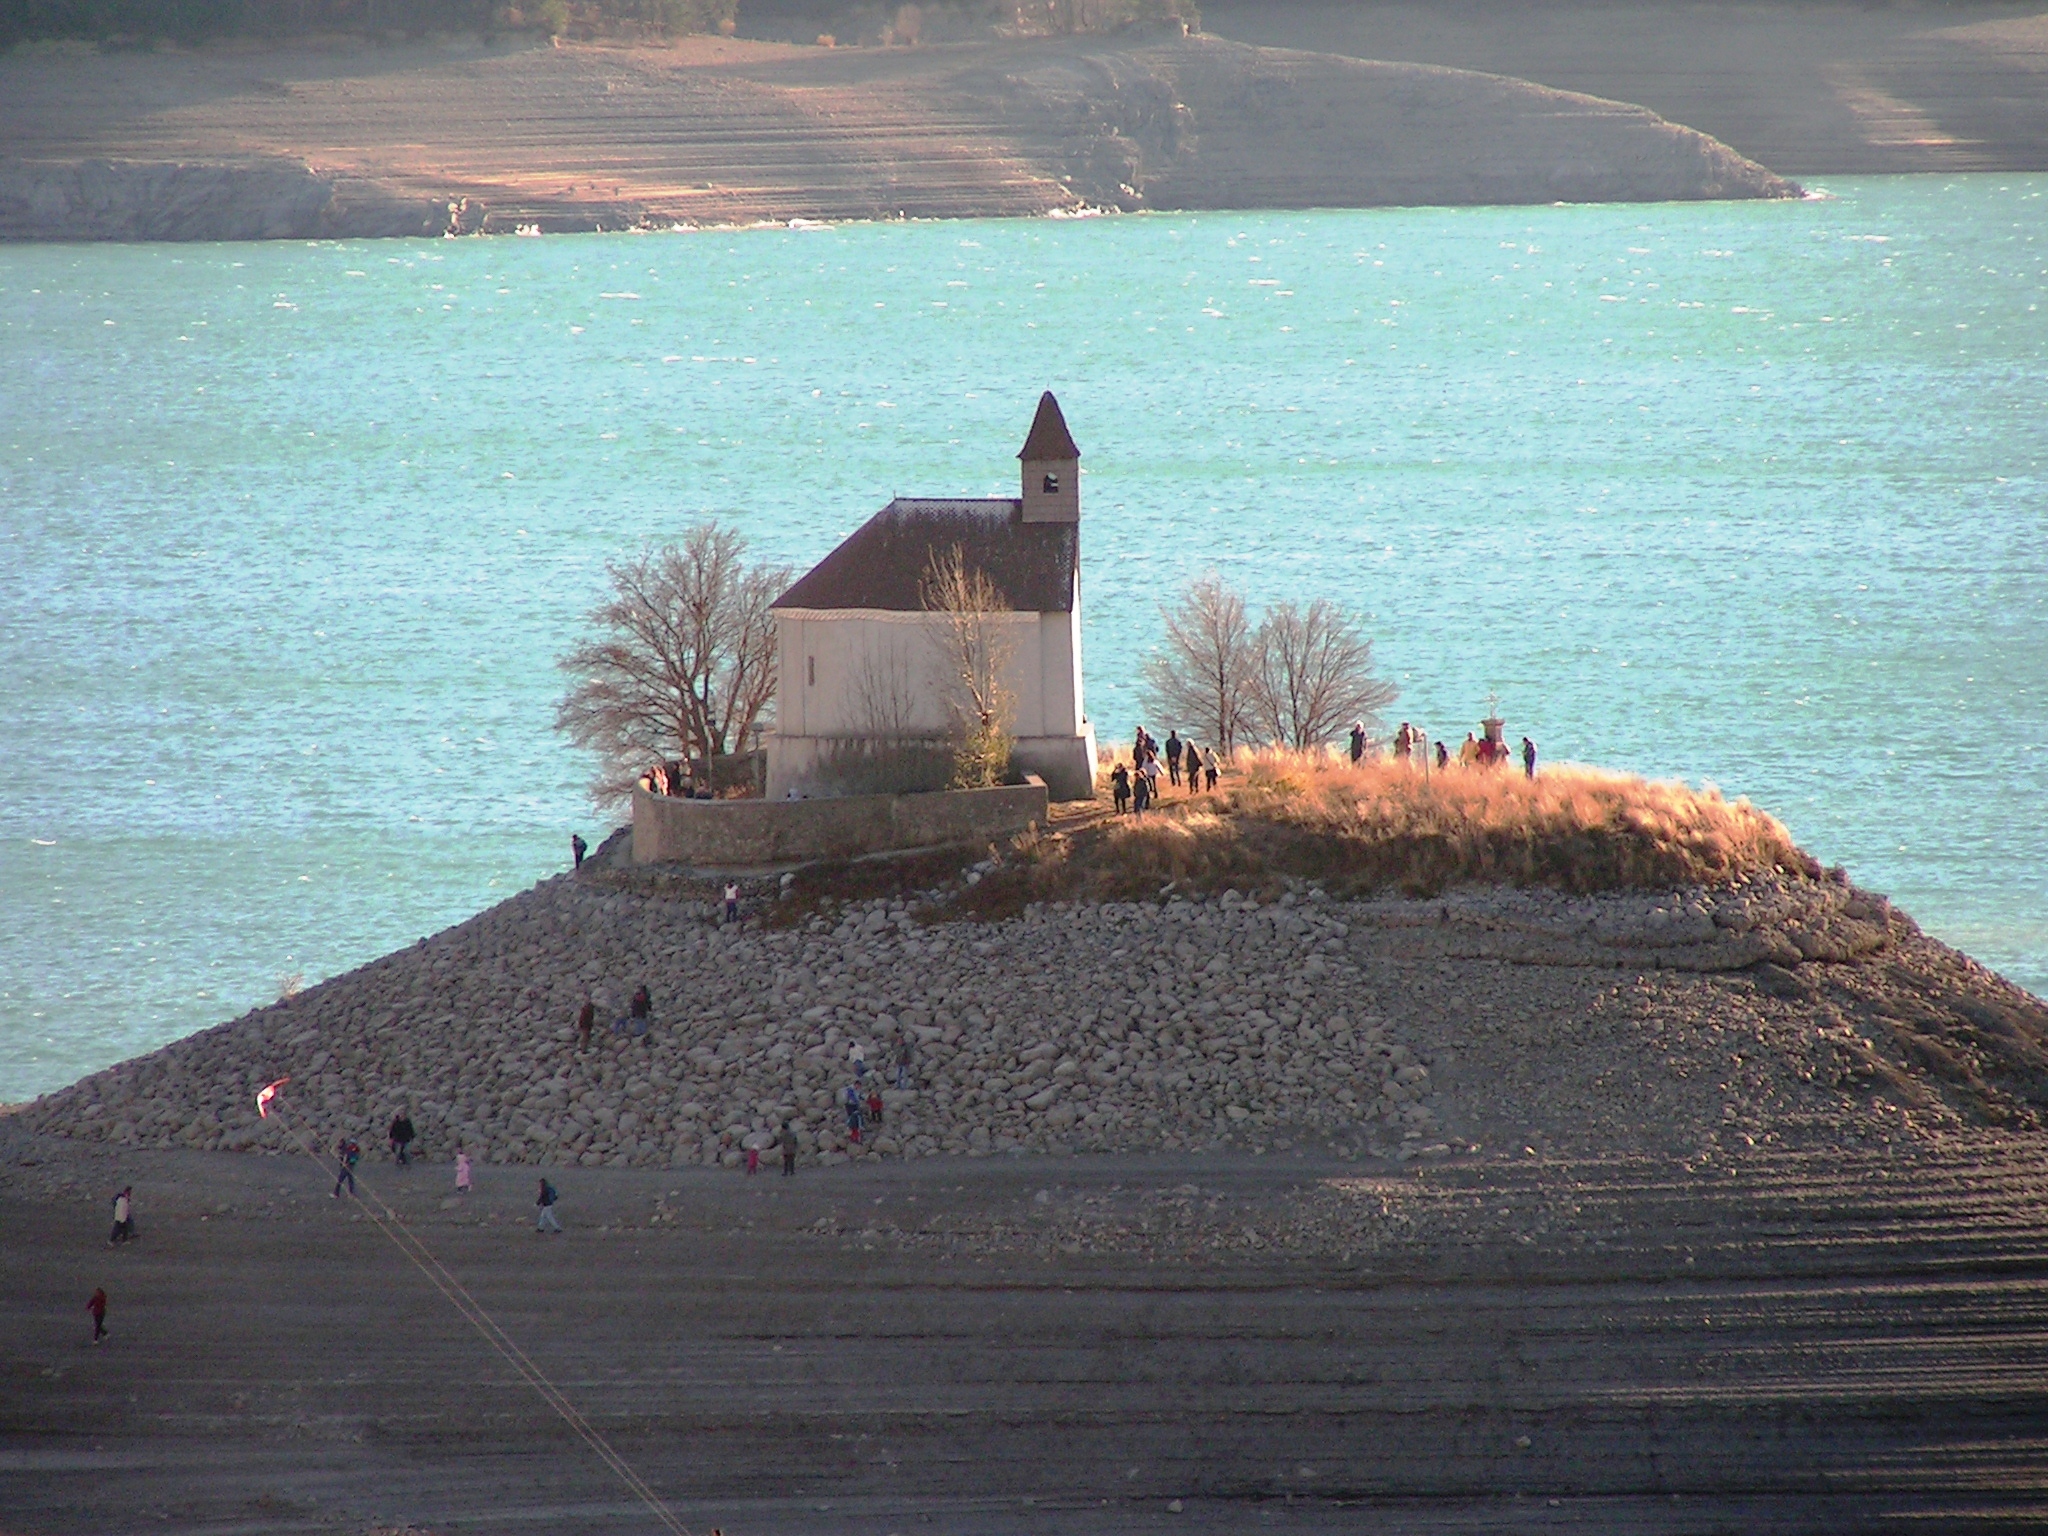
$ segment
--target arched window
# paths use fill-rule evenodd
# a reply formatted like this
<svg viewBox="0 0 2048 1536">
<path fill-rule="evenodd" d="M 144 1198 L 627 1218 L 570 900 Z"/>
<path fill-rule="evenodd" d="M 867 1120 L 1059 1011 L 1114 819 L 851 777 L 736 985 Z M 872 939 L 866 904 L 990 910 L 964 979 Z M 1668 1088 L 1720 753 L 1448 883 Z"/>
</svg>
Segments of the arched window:
<svg viewBox="0 0 2048 1536">
<path fill-rule="evenodd" d="M 1048 473 L 1043 476 L 1043 493 L 1049 495 L 1058 494 L 1059 488 L 1058 474 Z"/>
</svg>

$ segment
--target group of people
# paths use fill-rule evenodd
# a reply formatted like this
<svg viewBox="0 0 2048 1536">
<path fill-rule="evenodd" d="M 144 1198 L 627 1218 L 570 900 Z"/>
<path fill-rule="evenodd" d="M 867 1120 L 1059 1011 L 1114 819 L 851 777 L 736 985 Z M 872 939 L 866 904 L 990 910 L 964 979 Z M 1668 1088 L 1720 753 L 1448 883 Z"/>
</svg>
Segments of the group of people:
<svg viewBox="0 0 2048 1536">
<path fill-rule="evenodd" d="M 1495 731 L 1499 721 L 1489 719 L 1484 736 L 1468 732 L 1458 752 L 1457 762 L 1460 767 L 1500 768 L 1513 761 L 1514 751 Z M 1448 769 L 1452 761 L 1447 745 L 1440 740 L 1432 744 L 1423 732 L 1404 721 L 1394 735 L 1393 750 L 1396 761 L 1410 763 L 1419 755 L 1427 766 L 1433 753 L 1435 769 Z M 1520 741 L 1520 755 L 1526 778 L 1536 777 L 1537 747 L 1526 734 Z M 1362 726 L 1354 726 L 1351 755 L 1355 764 L 1363 754 Z"/>
<path fill-rule="evenodd" d="M 1172 729 L 1163 747 L 1142 725 L 1136 731 L 1130 763 L 1117 762 L 1109 776 L 1115 812 L 1141 814 L 1158 801 L 1161 794 L 1161 762 L 1163 757 L 1168 788 L 1183 786 L 1191 796 L 1205 787 L 1215 789 L 1220 770 L 1214 747 L 1198 748 L 1192 740 L 1185 741 Z"/>
<path fill-rule="evenodd" d="M 114 1247 L 133 1241 L 137 1235 L 133 1212 L 133 1185 L 125 1185 L 112 1197 L 113 1223 L 107 1246 Z M 104 1286 L 96 1286 L 85 1307 L 93 1321 L 92 1343 L 98 1345 L 109 1336 L 106 1321 L 109 1299 Z"/>
</svg>

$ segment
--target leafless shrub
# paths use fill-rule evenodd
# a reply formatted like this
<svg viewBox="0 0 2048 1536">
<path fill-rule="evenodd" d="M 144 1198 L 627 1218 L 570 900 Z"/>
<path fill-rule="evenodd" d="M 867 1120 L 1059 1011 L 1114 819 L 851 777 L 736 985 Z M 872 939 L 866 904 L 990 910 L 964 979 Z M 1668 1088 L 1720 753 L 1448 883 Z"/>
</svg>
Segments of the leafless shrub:
<svg viewBox="0 0 2048 1536">
<path fill-rule="evenodd" d="M 707 521 L 690 529 L 682 544 L 645 553 L 626 563 L 607 566 L 611 595 L 589 613 L 599 637 L 577 644 L 558 664 L 577 680 L 557 706 L 555 727 L 600 759 L 592 794 L 601 806 L 624 797 L 647 765 L 677 755 L 704 761 L 743 744 L 776 690 L 775 639 L 769 606 L 789 582 L 787 567 L 746 567 L 745 542 L 737 533 Z"/>
<path fill-rule="evenodd" d="M 278 1003 L 289 1005 L 301 991 L 304 980 L 303 972 L 280 973 L 276 982 Z"/>
</svg>

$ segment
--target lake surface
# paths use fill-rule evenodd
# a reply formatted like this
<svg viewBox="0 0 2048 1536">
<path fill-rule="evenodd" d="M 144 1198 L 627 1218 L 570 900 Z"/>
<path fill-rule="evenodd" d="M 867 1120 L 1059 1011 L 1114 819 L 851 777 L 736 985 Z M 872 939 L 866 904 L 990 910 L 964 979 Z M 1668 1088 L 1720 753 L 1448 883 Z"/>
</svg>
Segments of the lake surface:
<svg viewBox="0 0 2048 1536">
<path fill-rule="evenodd" d="M 806 566 L 896 493 L 1015 494 L 1017 451 L 1039 390 L 1056 388 L 1084 454 L 1085 660 L 1090 711 L 1104 742 L 1127 740 L 1161 596 L 1213 568 L 1255 600 L 1329 595 L 1364 612 L 1403 717 L 1457 741 L 1497 693 L 1511 736 L 1533 735 L 1546 755 L 1713 783 L 1777 812 L 1806 846 L 2035 992 L 2048 991 L 2048 480 L 2048 177 L 1841 180 L 1807 203 L 1288 213 L 425 242 L 0 248 L 0 1101 L 23 1098 L 276 997 L 281 976 L 325 977 L 447 925 L 561 867 L 572 829 L 598 840 L 585 762 L 550 731 L 556 669 L 614 558 L 712 515 L 738 522 L 762 556 Z"/>
</svg>

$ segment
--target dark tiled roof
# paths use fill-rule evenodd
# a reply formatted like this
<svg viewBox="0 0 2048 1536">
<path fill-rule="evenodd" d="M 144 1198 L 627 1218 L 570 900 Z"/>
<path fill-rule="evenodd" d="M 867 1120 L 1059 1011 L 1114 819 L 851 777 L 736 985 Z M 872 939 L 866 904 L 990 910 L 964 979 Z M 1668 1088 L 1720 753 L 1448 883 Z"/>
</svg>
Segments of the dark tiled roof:
<svg viewBox="0 0 2048 1536">
<path fill-rule="evenodd" d="M 1023 523 L 1019 500 L 898 498 L 871 518 L 777 600 L 775 608 L 922 611 L 921 583 L 934 555 L 959 544 L 969 567 L 983 570 L 1016 612 L 1067 612 L 1073 607 L 1078 556 L 1078 523 Z"/>
<path fill-rule="evenodd" d="M 1033 424 L 1018 458 L 1028 461 L 1078 460 L 1080 453 L 1072 438 L 1054 394 L 1048 391 L 1042 395 Z"/>
</svg>

